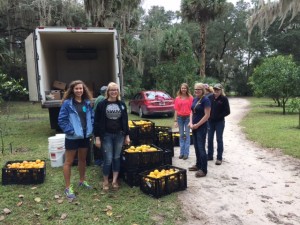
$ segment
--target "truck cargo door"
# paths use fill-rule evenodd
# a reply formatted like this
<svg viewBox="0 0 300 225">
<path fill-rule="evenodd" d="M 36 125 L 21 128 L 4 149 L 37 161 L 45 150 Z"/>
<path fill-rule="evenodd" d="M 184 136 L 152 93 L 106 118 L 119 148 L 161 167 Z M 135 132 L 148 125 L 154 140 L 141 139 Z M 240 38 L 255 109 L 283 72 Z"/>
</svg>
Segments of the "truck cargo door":
<svg viewBox="0 0 300 225">
<path fill-rule="evenodd" d="M 37 79 L 36 65 L 35 56 L 35 49 L 34 34 L 32 33 L 26 38 L 25 42 L 26 60 L 27 70 L 27 74 L 29 93 L 29 100 L 32 101 L 39 101 L 39 82 Z"/>
</svg>

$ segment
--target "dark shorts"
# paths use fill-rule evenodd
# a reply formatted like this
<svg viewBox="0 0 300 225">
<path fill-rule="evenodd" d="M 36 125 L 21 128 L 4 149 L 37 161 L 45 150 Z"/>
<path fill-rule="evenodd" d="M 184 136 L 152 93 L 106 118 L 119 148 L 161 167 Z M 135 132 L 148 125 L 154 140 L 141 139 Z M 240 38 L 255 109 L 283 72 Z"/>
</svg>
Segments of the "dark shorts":
<svg viewBox="0 0 300 225">
<path fill-rule="evenodd" d="M 65 142 L 65 149 L 68 150 L 78 150 L 78 148 L 89 148 L 90 144 L 90 140 L 89 138 L 79 139 L 67 139 L 66 137 Z"/>
</svg>

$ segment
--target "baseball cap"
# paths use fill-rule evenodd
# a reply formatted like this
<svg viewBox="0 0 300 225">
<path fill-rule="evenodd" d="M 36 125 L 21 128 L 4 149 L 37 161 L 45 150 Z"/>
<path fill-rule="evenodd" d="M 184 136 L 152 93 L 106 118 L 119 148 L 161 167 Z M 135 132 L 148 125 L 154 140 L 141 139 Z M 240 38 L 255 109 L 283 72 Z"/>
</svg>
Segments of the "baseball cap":
<svg viewBox="0 0 300 225">
<path fill-rule="evenodd" d="M 106 91 L 107 90 L 107 86 L 103 86 L 100 88 L 100 92 L 102 92 L 102 93 Z"/>
<path fill-rule="evenodd" d="M 220 83 L 218 83 L 214 85 L 213 88 L 214 89 L 220 89 L 218 90 L 223 89 L 223 87 Z"/>
</svg>

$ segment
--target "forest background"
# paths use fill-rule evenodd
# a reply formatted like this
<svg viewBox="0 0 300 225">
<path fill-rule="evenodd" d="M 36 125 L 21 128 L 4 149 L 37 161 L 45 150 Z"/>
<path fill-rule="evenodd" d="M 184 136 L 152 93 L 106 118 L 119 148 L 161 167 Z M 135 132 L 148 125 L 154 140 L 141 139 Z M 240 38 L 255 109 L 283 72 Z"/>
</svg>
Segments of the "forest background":
<svg viewBox="0 0 300 225">
<path fill-rule="evenodd" d="M 147 13 L 142 9 L 142 0 L 116 0 L 112 1 L 96 0 L 0 0 L 0 77 L 1 89 L 0 98 L 7 100 L 19 100 L 28 98 L 26 66 L 24 40 L 37 26 L 60 26 L 83 27 L 93 26 L 106 27 L 115 27 L 121 35 L 125 98 L 129 99 L 135 93 L 141 89 L 157 89 L 166 90 L 174 97 L 180 83 L 185 82 L 191 85 L 197 81 L 212 84 L 219 82 L 224 84 L 227 92 L 240 96 L 265 95 L 262 90 L 255 89 L 255 81 L 251 77 L 255 68 L 261 64 L 268 56 L 290 56 L 289 60 L 293 62 L 297 68 L 300 62 L 299 29 L 300 15 L 292 16 L 292 11 L 288 14 L 282 25 L 279 19 L 272 23 L 268 29 L 264 31 L 255 26 L 249 34 L 246 24 L 254 9 L 258 7 L 259 1 L 255 0 L 248 2 L 240 1 L 235 5 L 224 0 L 220 1 L 204 0 L 201 7 L 205 10 L 200 12 L 201 16 L 197 19 L 194 12 L 200 8 L 186 7 L 193 1 L 181 0 L 181 11 L 166 11 L 163 7 L 153 6 Z M 296 76 L 299 81 L 299 70 L 296 70 Z M 203 40 L 203 29 L 205 29 L 205 35 Z M 294 92 L 292 96 L 300 95 Z M 214 6 L 212 11 L 209 4 Z M 293 81 L 289 83 L 298 84 Z"/>
</svg>

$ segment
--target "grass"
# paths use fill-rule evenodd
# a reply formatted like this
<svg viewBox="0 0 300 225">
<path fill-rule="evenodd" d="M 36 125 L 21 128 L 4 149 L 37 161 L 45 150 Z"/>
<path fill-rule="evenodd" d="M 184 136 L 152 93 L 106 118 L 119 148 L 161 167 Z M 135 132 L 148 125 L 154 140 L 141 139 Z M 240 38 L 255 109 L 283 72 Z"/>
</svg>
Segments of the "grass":
<svg viewBox="0 0 300 225">
<path fill-rule="evenodd" d="M 256 142 L 260 143 L 263 147 L 272 148 L 277 148 L 282 149 L 285 154 L 290 155 L 294 157 L 300 158 L 300 148 L 299 150 L 300 142 L 300 129 L 297 128 L 298 124 L 298 113 L 288 113 L 285 115 L 282 114 L 282 108 L 278 107 L 271 99 L 263 98 L 249 98 L 251 105 L 251 110 L 249 114 L 244 118 L 241 124 L 244 128 L 247 138 Z"/>
<path fill-rule="evenodd" d="M 45 183 L 38 185 L 0 185 L 0 223 L 7 224 L 114 224 L 175 224 L 186 219 L 182 217 L 181 209 L 176 194 L 169 195 L 159 199 L 155 199 L 144 194 L 137 187 L 131 188 L 124 183 L 119 191 L 115 192 L 111 191 L 107 193 L 102 192 L 100 185 L 102 179 L 102 175 L 98 166 L 91 166 L 87 167 L 87 179 L 94 189 L 90 190 L 82 190 L 77 187 L 77 183 L 79 179 L 79 175 L 76 167 L 72 167 L 72 181 L 77 197 L 72 203 L 68 202 L 63 194 L 64 186 L 64 181 L 62 172 L 62 168 L 51 168 L 48 156 L 48 137 L 52 136 L 56 133 L 50 127 L 48 111 L 41 108 L 39 103 L 35 104 L 24 102 L 12 102 L 1 106 L 0 112 L 0 128 L 2 132 L 4 145 L 4 150 L 3 155 L 0 151 L 0 163 L 1 167 L 8 161 L 18 160 L 39 159 L 46 160 L 47 167 L 46 169 L 47 173 Z M 173 119 L 167 118 L 154 118 L 155 123 L 162 126 L 171 124 Z M 107 215 L 107 206 L 112 206 L 112 215 Z M 6 208 L 10 209 L 12 213 L 5 215 L 2 211 Z M 140 119 L 134 115 L 130 115 L 130 119 Z M 36 202 L 34 198 L 41 198 L 41 202 Z M 65 213 L 67 216 L 64 220 L 60 217 Z M 0 148 L 2 149 L 1 139 L 0 141 Z M 19 195 L 25 196 L 21 199 Z M 54 198 L 57 194 L 59 198 Z"/>
</svg>

